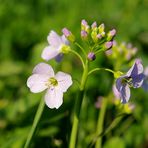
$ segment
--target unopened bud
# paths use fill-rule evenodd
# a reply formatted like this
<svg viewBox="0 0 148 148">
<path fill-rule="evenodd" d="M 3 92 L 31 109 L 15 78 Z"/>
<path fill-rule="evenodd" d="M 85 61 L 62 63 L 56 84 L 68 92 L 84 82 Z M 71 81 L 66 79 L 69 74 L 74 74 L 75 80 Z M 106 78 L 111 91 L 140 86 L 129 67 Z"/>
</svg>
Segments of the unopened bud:
<svg viewBox="0 0 148 148">
<path fill-rule="evenodd" d="M 111 41 L 105 43 L 105 48 L 106 50 L 110 49 L 113 45 L 113 42 Z"/>
<path fill-rule="evenodd" d="M 75 41 L 75 37 L 74 36 L 67 28 L 63 28 L 62 31 L 65 36 L 70 42 L 74 42 Z"/>
<path fill-rule="evenodd" d="M 94 52 L 89 52 L 87 58 L 89 59 L 87 60 L 94 61 L 96 58 L 96 54 L 95 56 Z"/>
<path fill-rule="evenodd" d="M 97 24 L 98 23 L 94 22 L 93 23 L 91 26 L 92 30 L 93 29 L 97 28 Z"/>
<path fill-rule="evenodd" d="M 114 29 L 113 29 L 110 31 L 109 32 L 107 35 L 107 40 L 109 41 L 113 39 L 116 34 L 116 30 Z"/>
<path fill-rule="evenodd" d="M 89 32 L 90 27 L 87 22 L 87 21 L 83 19 L 81 22 L 81 30 L 83 30 L 87 32 L 88 34 Z"/>
<path fill-rule="evenodd" d="M 81 38 L 84 40 L 86 40 L 88 36 L 88 33 L 86 31 L 82 30 L 81 31 Z"/>
</svg>

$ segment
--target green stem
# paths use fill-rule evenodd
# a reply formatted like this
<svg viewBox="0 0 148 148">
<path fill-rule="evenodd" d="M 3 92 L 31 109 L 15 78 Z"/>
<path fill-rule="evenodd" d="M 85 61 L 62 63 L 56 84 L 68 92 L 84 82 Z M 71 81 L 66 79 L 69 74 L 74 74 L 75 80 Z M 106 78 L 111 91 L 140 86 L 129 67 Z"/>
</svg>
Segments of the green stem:
<svg viewBox="0 0 148 148">
<path fill-rule="evenodd" d="M 74 116 L 72 128 L 70 139 L 69 148 L 75 148 L 77 135 L 78 129 L 79 119 L 80 111 L 82 103 L 82 101 L 84 97 L 85 84 L 86 84 L 88 73 L 88 61 L 86 61 L 86 63 L 83 73 L 81 80 L 80 89 L 78 96 L 75 103 L 74 114 Z"/>
<path fill-rule="evenodd" d="M 103 131 L 103 127 L 105 114 L 107 105 L 107 100 L 105 97 L 102 101 L 102 104 L 98 118 L 97 126 L 96 135 L 96 136 L 101 134 Z M 101 148 L 102 146 L 101 147 L 102 143 L 102 136 L 99 136 L 97 139 L 95 146 L 95 148 Z"/>
<path fill-rule="evenodd" d="M 86 56 L 86 53 L 84 49 L 82 49 L 84 48 L 80 46 L 82 45 L 80 45 L 76 42 L 75 41 L 75 45 L 80 48 L 84 55 Z"/>
<path fill-rule="evenodd" d="M 92 73 L 97 71 L 104 70 L 110 72 L 114 74 L 115 72 L 113 70 L 106 68 L 96 68 L 94 69 L 90 71 L 89 71 L 88 75 L 92 74 Z"/>
<path fill-rule="evenodd" d="M 85 65 L 83 59 L 79 54 L 80 53 L 75 52 L 77 51 L 71 50 L 70 51 L 77 56 L 80 60 L 82 64 L 84 70 Z"/>
<path fill-rule="evenodd" d="M 34 118 L 33 124 L 30 131 L 25 144 L 24 148 L 28 148 L 29 146 L 35 131 L 37 127 L 38 123 L 40 119 L 45 105 L 44 100 L 45 99 L 41 99 L 40 103 L 37 110 L 36 114 Z"/>
</svg>

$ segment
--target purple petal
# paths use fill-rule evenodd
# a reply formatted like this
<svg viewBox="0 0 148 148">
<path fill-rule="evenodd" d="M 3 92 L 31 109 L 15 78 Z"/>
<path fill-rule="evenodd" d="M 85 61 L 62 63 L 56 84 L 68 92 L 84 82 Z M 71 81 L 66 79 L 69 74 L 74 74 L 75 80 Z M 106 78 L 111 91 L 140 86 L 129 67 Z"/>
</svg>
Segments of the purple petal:
<svg viewBox="0 0 148 148">
<path fill-rule="evenodd" d="M 55 57 L 55 59 L 57 62 L 61 62 L 63 58 L 64 55 L 61 53 L 59 54 Z"/>
<path fill-rule="evenodd" d="M 125 76 L 123 76 L 119 78 L 116 80 L 116 87 L 119 93 L 121 100 L 122 103 L 127 103 L 130 97 L 130 91 L 129 87 L 127 83 L 122 83 L 122 79 L 127 77 Z"/>
<path fill-rule="evenodd" d="M 137 75 L 133 77 L 132 78 L 132 83 L 134 88 L 138 88 L 141 87 L 144 80 L 145 76 L 144 74 L 140 74 L 138 75 Z"/>
<path fill-rule="evenodd" d="M 142 65 L 140 60 L 138 59 L 137 59 L 134 64 L 127 73 L 126 75 L 129 77 L 133 77 L 142 73 L 143 73 L 143 65 Z"/>
</svg>

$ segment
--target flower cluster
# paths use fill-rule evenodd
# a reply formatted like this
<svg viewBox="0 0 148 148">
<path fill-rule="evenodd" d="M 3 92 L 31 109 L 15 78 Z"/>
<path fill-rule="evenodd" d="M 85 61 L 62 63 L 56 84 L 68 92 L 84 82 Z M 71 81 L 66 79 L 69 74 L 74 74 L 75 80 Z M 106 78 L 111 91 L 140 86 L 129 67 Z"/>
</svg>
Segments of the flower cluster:
<svg viewBox="0 0 148 148">
<path fill-rule="evenodd" d="M 74 53 L 81 61 L 83 68 L 83 70 L 87 69 L 85 73 L 85 78 L 88 76 L 86 72 L 89 71 L 87 63 L 96 59 L 96 55 L 101 52 L 106 52 L 109 58 L 113 60 L 117 63 L 116 60 L 123 61 L 118 63 L 122 64 L 124 61 L 129 60 L 137 53 L 137 48 L 133 48 L 130 43 L 127 45 L 123 43 L 119 45 L 113 40 L 116 34 L 115 28 L 107 32 L 105 30 L 105 25 L 103 24 L 97 25 L 97 22 L 93 22 L 91 27 L 86 20 L 81 20 L 81 29 L 80 33 L 82 41 L 86 45 L 84 49 L 77 41 L 74 35 L 66 28 L 62 28 L 62 35 L 58 35 L 55 31 L 51 30 L 47 38 L 47 40 L 49 45 L 44 48 L 42 52 L 41 56 L 46 62 L 54 58 L 59 62 L 63 58 L 63 54 L 67 54 L 70 52 Z M 53 70 L 51 66 L 45 63 L 39 63 L 33 70 L 33 74 L 29 77 L 27 81 L 27 85 L 33 93 L 37 93 L 42 91 L 46 89 L 47 91 L 45 95 L 45 102 L 49 108 L 59 108 L 63 101 L 63 93 L 67 91 L 67 90 L 72 84 L 72 80 L 70 75 L 63 72 L 59 72 L 55 75 Z M 130 97 L 130 87 L 137 88 L 143 86 L 144 89 L 148 88 L 147 83 L 143 83 L 144 79 L 146 80 L 147 73 L 143 74 L 143 67 L 140 60 L 136 60 L 134 64 L 128 72 L 123 76 L 121 71 L 113 72 L 113 70 L 103 69 L 114 73 L 115 78 L 117 78 L 116 82 L 116 86 L 118 95 L 121 99 L 121 103 L 127 103 Z M 73 44 L 80 48 L 84 56 L 81 56 L 80 53 L 70 48 L 70 44 Z M 91 71 L 101 70 L 97 68 Z"/>
<path fill-rule="evenodd" d="M 115 40 L 113 43 L 112 49 L 111 49 L 107 51 L 106 52 L 107 57 L 112 60 L 121 60 L 126 62 L 132 59 L 136 54 L 138 50 L 136 47 L 132 47 L 132 44 L 128 43 L 127 45 L 125 42 L 123 42 L 120 44 L 118 44 Z"/>
</svg>

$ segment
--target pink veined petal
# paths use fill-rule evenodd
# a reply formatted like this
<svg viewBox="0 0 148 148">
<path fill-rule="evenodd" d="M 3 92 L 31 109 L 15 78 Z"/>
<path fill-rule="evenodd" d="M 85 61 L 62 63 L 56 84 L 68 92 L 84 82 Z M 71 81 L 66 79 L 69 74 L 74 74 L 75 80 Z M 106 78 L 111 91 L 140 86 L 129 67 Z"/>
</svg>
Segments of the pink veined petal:
<svg viewBox="0 0 148 148">
<path fill-rule="evenodd" d="M 59 36 L 56 32 L 52 30 L 49 34 L 47 38 L 48 41 L 50 45 L 56 47 L 57 48 L 63 43 L 61 37 L 62 36 Z"/>
<path fill-rule="evenodd" d="M 50 108 L 52 109 L 55 108 L 57 109 L 62 105 L 63 101 L 63 92 L 62 92 L 59 90 L 55 88 L 51 88 L 53 89 L 48 89 L 46 93 L 44 98 L 45 100 L 46 105 Z"/>
<path fill-rule="evenodd" d="M 33 74 L 46 74 L 50 76 L 51 77 L 52 77 L 54 76 L 54 72 L 52 67 L 49 65 L 45 63 L 39 63 L 39 64 L 35 66 L 33 70 Z"/>
<path fill-rule="evenodd" d="M 30 76 L 27 81 L 27 85 L 30 89 L 31 92 L 36 93 L 41 92 L 47 88 L 47 86 L 45 85 L 49 78 L 49 76 L 48 75 L 34 74 Z"/>
<path fill-rule="evenodd" d="M 51 46 L 46 46 L 48 47 L 45 47 L 41 55 L 42 58 L 47 61 L 51 59 L 56 57 L 59 53 L 58 48 L 56 50 L 55 48 Z"/>
<path fill-rule="evenodd" d="M 62 72 L 58 72 L 55 76 L 56 80 L 57 78 L 58 84 L 57 89 L 61 90 L 62 92 L 66 92 L 68 88 L 72 85 L 72 79 L 70 75 Z"/>
</svg>

